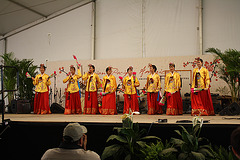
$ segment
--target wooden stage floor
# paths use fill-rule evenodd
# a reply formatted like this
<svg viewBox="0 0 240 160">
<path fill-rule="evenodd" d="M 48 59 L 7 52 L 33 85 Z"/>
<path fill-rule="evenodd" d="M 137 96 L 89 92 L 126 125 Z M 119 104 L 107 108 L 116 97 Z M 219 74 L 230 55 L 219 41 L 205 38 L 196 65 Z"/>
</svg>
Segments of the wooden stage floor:
<svg viewBox="0 0 240 160">
<path fill-rule="evenodd" d="M 114 115 L 75 115 L 53 114 L 41 115 L 31 114 L 5 114 L 5 119 L 10 119 L 11 121 L 20 122 L 74 122 L 95 123 L 121 123 L 121 118 L 122 114 Z M 193 116 L 189 115 L 191 114 L 186 114 L 178 116 L 168 116 L 164 114 L 162 115 L 152 115 L 143 114 L 139 115 L 133 115 L 133 120 L 134 122 L 143 123 L 157 123 L 156 121 L 159 119 L 167 119 L 168 121 L 169 122 L 163 124 L 176 124 L 176 120 L 192 120 Z M 240 124 L 240 115 L 236 116 L 221 116 L 217 115 L 215 116 L 200 116 L 205 120 L 210 120 L 210 123 L 206 123 L 209 124 L 233 124 L 235 125 Z M 223 119 L 225 118 L 235 118 L 233 119 Z"/>
</svg>

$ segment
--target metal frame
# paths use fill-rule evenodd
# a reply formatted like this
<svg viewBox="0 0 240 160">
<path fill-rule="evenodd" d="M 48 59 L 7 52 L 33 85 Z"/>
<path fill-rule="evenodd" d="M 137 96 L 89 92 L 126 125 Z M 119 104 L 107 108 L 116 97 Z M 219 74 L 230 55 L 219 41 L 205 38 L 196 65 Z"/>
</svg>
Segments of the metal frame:
<svg viewBox="0 0 240 160">
<path fill-rule="evenodd" d="M 47 15 L 45 15 L 42 13 L 30 8 L 31 7 L 28 7 L 20 3 L 13 0 L 8 0 L 8 1 L 21 7 L 32 12 L 41 16 L 47 18 Z"/>
<path fill-rule="evenodd" d="M 0 41 L 4 39 L 5 38 L 7 38 L 19 33 L 20 33 L 33 27 L 50 20 L 65 14 L 71 11 L 88 4 L 93 2 L 95 0 L 85 0 L 86 2 L 76 5 L 72 6 L 57 12 L 52 14 L 48 16 L 46 17 L 48 18 L 42 18 L 29 24 L 24 25 L 24 26 L 9 32 L 1 36 Z"/>
<path fill-rule="evenodd" d="M 2 102 L 1 108 L 2 112 L 2 125 L 5 126 L 5 121 L 4 117 L 5 111 L 4 94 L 4 92 L 8 92 L 17 91 L 19 87 L 19 72 L 17 67 L 13 66 L 6 66 L 0 65 L 1 75 L 1 86 Z M 4 90 L 3 75 L 4 77 L 3 72 L 3 68 L 12 68 L 16 69 L 17 73 L 17 89 L 13 90 Z"/>
</svg>

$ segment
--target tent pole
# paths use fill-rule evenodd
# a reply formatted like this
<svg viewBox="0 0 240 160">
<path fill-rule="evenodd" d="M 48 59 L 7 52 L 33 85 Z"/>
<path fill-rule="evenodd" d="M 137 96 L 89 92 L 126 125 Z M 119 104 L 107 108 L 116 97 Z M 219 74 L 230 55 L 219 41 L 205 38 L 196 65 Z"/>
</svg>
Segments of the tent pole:
<svg viewBox="0 0 240 160">
<path fill-rule="evenodd" d="M 92 32 L 91 30 L 92 38 L 92 43 L 90 44 L 92 44 L 91 48 L 92 48 L 91 60 L 94 60 L 95 58 L 95 31 L 96 33 L 95 28 L 95 26 L 96 22 L 95 24 L 96 20 L 96 4 L 95 0 L 93 0 L 92 3 Z"/>
<path fill-rule="evenodd" d="M 4 40 L 4 51 L 3 49 L 4 53 L 7 53 L 7 38 L 2 39 Z"/>
<path fill-rule="evenodd" d="M 203 0 L 199 0 L 199 8 L 198 6 L 199 14 L 199 28 L 198 26 L 199 34 L 199 49 L 200 55 L 203 55 L 203 11 L 202 13 L 203 7 Z"/>
</svg>

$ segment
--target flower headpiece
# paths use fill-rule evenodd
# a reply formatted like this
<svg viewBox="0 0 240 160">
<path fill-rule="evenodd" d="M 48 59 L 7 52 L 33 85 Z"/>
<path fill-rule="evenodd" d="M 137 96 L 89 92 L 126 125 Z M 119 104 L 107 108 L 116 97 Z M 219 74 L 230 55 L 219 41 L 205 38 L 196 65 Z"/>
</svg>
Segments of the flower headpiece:
<svg viewBox="0 0 240 160">
<path fill-rule="evenodd" d="M 93 65 L 92 64 L 88 64 L 88 67 L 92 67 Z"/>
<path fill-rule="evenodd" d="M 106 67 L 110 70 L 113 68 L 110 66 Z"/>
<path fill-rule="evenodd" d="M 73 68 L 75 66 L 71 65 L 70 64 L 70 68 Z"/>
<path fill-rule="evenodd" d="M 152 67 L 152 64 L 150 63 L 148 64 L 149 68 Z"/>
<path fill-rule="evenodd" d="M 130 68 L 128 69 L 133 70 L 133 67 L 131 66 L 128 67 Z"/>
<path fill-rule="evenodd" d="M 196 61 L 199 61 L 200 59 L 200 57 L 195 58 Z"/>
<path fill-rule="evenodd" d="M 44 67 L 45 68 L 44 64 L 40 64 L 40 67 Z"/>
<path fill-rule="evenodd" d="M 171 63 L 170 61 L 169 66 L 174 66 L 175 68 L 175 65 L 172 61 Z"/>
</svg>

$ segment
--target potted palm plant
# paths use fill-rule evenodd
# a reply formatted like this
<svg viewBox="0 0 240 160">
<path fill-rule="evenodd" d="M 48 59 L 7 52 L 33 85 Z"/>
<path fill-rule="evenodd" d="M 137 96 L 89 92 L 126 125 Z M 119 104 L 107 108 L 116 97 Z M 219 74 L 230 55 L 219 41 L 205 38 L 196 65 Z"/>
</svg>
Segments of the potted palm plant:
<svg viewBox="0 0 240 160">
<path fill-rule="evenodd" d="M 0 56 L 2 59 L 2 64 L 4 64 L 6 66 L 15 66 L 18 68 L 19 76 L 19 86 L 18 91 L 16 95 L 18 96 L 18 99 L 25 100 L 29 100 L 31 103 L 33 100 L 34 94 L 33 90 L 34 86 L 31 79 L 27 79 L 25 75 L 27 71 L 28 73 L 29 71 L 30 75 L 34 76 L 38 73 L 36 72 L 37 66 L 32 63 L 35 62 L 31 59 L 24 59 L 20 60 L 14 57 L 14 53 L 10 52 L 12 53 L 5 53 Z M 17 79 L 16 74 L 17 71 L 15 69 L 9 68 L 4 68 L 4 73 L 3 77 L 4 85 L 4 89 L 8 90 L 12 90 L 16 88 Z M 12 101 L 14 98 L 14 92 L 8 92 L 6 95 L 8 99 L 9 105 L 10 106 Z"/>
<path fill-rule="evenodd" d="M 238 51 L 234 49 L 228 49 L 223 52 L 220 50 L 216 48 L 209 48 L 205 51 L 214 54 L 223 62 L 217 66 L 219 70 L 220 78 L 221 79 L 226 82 L 230 90 L 232 103 L 237 102 L 239 102 L 240 90 L 239 82 L 240 76 L 240 51 Z"/>
</svg>

